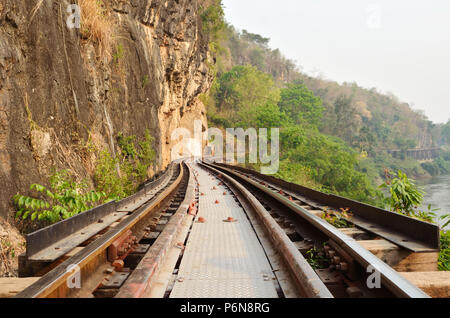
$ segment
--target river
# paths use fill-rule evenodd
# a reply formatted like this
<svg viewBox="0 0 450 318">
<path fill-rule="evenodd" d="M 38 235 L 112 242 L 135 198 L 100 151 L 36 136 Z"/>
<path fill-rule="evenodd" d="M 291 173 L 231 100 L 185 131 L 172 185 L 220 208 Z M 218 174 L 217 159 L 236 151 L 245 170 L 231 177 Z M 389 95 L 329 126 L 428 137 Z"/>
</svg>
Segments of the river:
<svg viewBox="0 0 450 318">
<path fill-rule="evenodd" d="M 434 177 L 429 179 L 417 180 L 417 184 L 422 187 L 422 189 L 427 193 L 424 197 L 424 204 L 423 208 L 425 211 L 430 203 L 434 209 L 439 208 L 440 210 L 434 213 L 438 215 L 450 214 L 450 175 L 445 175 Z M 446 227 L 450 230 L 450 225 Z M 442 224 L 442 221 L 439 222 Z"/>
</svg>

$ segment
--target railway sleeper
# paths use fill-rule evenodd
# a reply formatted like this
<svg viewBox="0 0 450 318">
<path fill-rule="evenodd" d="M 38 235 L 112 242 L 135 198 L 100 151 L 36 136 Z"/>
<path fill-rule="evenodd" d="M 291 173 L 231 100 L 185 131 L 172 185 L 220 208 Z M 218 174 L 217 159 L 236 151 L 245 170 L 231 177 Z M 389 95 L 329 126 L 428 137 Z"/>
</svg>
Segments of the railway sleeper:
<svg viewBox="0 0 450 318">
<path fill-rule="evenodd" d="M 368 240 L 358 241 L 358 243 L 390 266 L 398 272 L 430 272 L 438 270 L 438 264 L 439 252 L 435 252 L 415 253 L 402 248 L 384 239 L 379 239 L 375 240 Z"/>
</svg>

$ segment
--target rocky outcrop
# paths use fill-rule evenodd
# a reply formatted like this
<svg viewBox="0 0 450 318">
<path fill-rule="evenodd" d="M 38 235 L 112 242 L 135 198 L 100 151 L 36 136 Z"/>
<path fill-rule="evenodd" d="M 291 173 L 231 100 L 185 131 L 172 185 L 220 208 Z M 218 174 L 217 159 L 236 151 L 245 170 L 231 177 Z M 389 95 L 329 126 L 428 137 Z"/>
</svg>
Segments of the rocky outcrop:
<svg viewBox="0 0 450 318">
<path fill-rule="evenodd" d="M 81 178 L 92 178 L 96 155 L 89 151 L 90 143 L 116 151 L 115 138 L 117 134 L 143 136 L 147 128 L 155 138 L 158 157 L 155 171 L 164 168 L 170 162 L 171 134 L 175 128 L 182 127 L 193 129 L 193 119 L 200 119 L 207 126 L 204 107 L 198 97 L 209 89 L 211 78 L 208 72 L 208 43 L 202 35 L 199 0 L 104 0 L 104 15 L 112 40 L 109 56 L 94 39 L 83 36 L 83 21 L 80 29 L 68 28 L 66 22 L 70 14 L 67 9 L 70 4 L 79 1 L 51 0 L 3 0 L 0 5 L 0 215 L 10 219 L 13 210 L 11 198 L 17 192 L 25 193 L 31 183 L 44 183 L 52 167 L 71 169 Z"/>
</svg>

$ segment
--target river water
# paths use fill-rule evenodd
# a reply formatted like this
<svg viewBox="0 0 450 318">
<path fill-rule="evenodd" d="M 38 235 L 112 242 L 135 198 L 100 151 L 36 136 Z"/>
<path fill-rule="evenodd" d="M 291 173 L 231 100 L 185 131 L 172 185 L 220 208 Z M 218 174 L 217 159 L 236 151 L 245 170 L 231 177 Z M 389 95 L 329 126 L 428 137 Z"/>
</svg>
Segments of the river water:
<svg viewBox="0 0 450 318">
<path fill-rule="evenodd" d="M 439 208 L 440 210 L 434 213 L 438 215 L 450 214 L 450 175 L 442 175 L 444 176 L 439 176 L 428 179 L 421 180 L 417 180 L 417 185 L 421 186 L 426 193 L 424 196 L 424 203 L 423 208 L 425 211 L 430 203 L 434 209 Z M 446 227 L 449 229 L 450 225 Z M 442 224 L 442 221 L 439 222 Z"/>
</svg>

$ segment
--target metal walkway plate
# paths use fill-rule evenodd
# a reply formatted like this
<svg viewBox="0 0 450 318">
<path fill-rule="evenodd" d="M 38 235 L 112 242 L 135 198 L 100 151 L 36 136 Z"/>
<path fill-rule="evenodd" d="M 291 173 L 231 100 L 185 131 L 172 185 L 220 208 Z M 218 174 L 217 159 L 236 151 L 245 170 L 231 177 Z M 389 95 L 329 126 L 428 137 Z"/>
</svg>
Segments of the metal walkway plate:
<svg viewBox="0 0 450 318">
<path fill-rule="evenodd" d="M 218 185 L 220 181 L 197 166 L 194 167 L 199 173 L 200 192 L 206 194 L 200 197 L 198 217 L 204 217 L 207 222 L 194 224 L 188 240 L 175 285 L 170 296 L 172 298 L 278 298 L 275 277 L 262 247 L 244 211 L 235 200 L 231 194 L 224 195 L 226 188 Z M 233 217 L 238 222 L 223 222 L 229 217 Z M 216 186 L 216 190 L 211 189 Z"/>
</svg>

